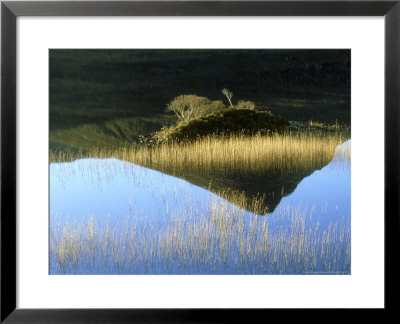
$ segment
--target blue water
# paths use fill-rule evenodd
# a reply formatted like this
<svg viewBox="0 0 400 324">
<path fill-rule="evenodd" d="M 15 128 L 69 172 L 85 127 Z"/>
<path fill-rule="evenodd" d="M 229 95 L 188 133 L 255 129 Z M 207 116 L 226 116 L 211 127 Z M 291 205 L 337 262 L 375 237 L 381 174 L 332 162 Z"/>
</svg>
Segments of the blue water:
<svg viewBox="0 0 400 324">
<path fill-rule="evenodd" d="M 334 158 L 328 165 L 303 179 L 291 194 L 283 198 L 273 213 L 266 215 L 255 215 L 234 205 L 209 191 L 191 184 L 181 179 L 133 164 L 115 159 L 83 159 L 72 162 L 50 164 L 50 247 L 55 243 L 53 237 L 59 224 L 85 224 L 90 220 L 96 223 L 97 229 L 118 228 L 118 233 L 135 224 L 137 244 L 146 244 L 150 228 L 154 236 L 153 241 L 157 239 L 157 233 L 161 233 L 172 224 L 177 217 L 188 226 L 210 220 L 213 206 L 222 206 L 227 212 L 225 217 L 237 217 L 249 224 L 257 217 L 258 224 L 257 234 L 262 232 L 262 223 L 267 221 L 272 241 L 275 234 L 282 239 L 270 244 L 285 244 L 284 239 L 290 241 L 295 223 L 301 225 L 303 234 L 318 229 L 315 235 L 321 239 L 324 231 L 329 232 L 335 225 L 350 236 L 351 194 L 350 157 L 346 153 L 352 142 L 348 141 L 338 148 Z M 62 268 L 52 248 L 50 254 L 50 274 L 228 274 L 287 274 L 298 273 L 303 274 L 316 273 L 349 274 L 349 240 L 339 247 L 337 241 L 329 243 L 328 252 L 323 252 L 323 247 L 316 243 L 314 254 L 315 264 L 311 266 L 312 261 L 291 260 L 289 266 L 284 256 L 278 256 L 272 252 L 260 253 L 252 259 L 247 258 L 244 265 L 238 265 L 239 246 L 232 245 L 225 258 L 220 251 L 215 253 L 223 261 L 191 262 L 170 258 L 167 266 L 162 256 L 154 256 L 154 260 L 140 259 L 133 265 L 125 260 L 128 249 L 128 243 L 121 242 L 117 252 L 113 251 L 123 262 L 108 259 L 102 263 L 94 260 L 92 264 L 81 258 L 77 265 Z M 160 238 L 155 243 L 158 249 L 163 244 Z M 92 252 L 99 260 L 100 251 Z M 295 221 L 292 215 L 297 215 Z M 216 244 L 220 243 L 217 237 Z"/>
</svg>

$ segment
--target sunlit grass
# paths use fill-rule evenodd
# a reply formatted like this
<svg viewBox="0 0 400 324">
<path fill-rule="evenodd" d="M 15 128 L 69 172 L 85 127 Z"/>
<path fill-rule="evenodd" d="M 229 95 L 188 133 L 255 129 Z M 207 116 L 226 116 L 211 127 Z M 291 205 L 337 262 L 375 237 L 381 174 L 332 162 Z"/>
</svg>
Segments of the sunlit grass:
<svg viewBox="0 0 400 324">
<path fill-rule="evenodd" d="M 189 174 L 204 175 L 234 175 L 240 177 L 263 175 L 273 176 L 320 168 L 327 164 L 332 159 L 336 147 L 347 139 L 347 136 L 340 133 L 335 133 L 328 135 L 324 135 L 312 133 L 297 133 L 291 134 L 268 136 L 247 136 L 241 135 L 224 138 L 207 137 L 191 142 L 176 142 L 150 147 L 134 145 L 117 149 L 98 148 L 88 151 L 75 153 L 67 152 L 50 153 L 50 162 L 61 162 L 86 157 L 109 158 L 116 158 L 178 176 Z"/>
</svg>

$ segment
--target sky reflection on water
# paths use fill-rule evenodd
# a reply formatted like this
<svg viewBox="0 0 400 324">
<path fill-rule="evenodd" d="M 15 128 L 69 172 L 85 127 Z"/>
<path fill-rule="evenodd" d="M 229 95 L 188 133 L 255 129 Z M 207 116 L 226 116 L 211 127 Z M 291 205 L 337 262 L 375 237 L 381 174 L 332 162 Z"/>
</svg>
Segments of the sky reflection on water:
<svg viewBox="0 0 400 324">
<path fill-rule="evenodd" d="M 235 206 L 207 190 L 166 174 L 116 159 L 83 159 L 72 162 L 50 164 L 50 232 L 58 221 L 83 222 L 93 217 L 100 225 L 122 223 L 124 219 L 134 218 L 138 224 L 151 224 L 155 231 L 169 224 L 173 217 L 192 217 L 187 222 L 192 222 L 194 217 L 211 216 L 210 203 L 216 201 L 224 203 L 241 213 L 243 217 L 255 217 L 252 213 Z M 273 213 L 267 215 L 271 231 L 282 229 L 291 221 L 291 210 L 304 213 L 306 221 L 305 227 L 318 223 L 322 231 L 338 220 L 349 226 L 351 210 L 351 192 L 350 159 L 344 154 L 351 144 L 349 140 L 338 149 L 334 158 L 328 165 L 302 180 L 291 194 L 283 198 Z M 58 273 L 54 263 L 54 257 L 50 256 L 51 264 L 50 273 Z"/>
</svg>

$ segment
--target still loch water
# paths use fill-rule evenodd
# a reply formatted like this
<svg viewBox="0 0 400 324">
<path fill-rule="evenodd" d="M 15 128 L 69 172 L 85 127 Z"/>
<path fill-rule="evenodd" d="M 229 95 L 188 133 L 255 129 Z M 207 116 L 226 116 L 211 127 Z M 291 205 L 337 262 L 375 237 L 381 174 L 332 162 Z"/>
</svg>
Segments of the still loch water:
<svg viewBox="0 0 400 324">
<path fill-rule="evenodd" d="M 292 193 L 283 197 L 273 212 L 265 215 L 257 215 L 241 208 L 207 190 L 175 177 L 130 163 L 115 159 L 82 159 L 71 162 L 50 164 L 50 274 L 350 274 L 350 225 L 351 211 L 350 140 L 337 148 L 333 159 L 328 165 L 303 179 Z"/>
</svg>

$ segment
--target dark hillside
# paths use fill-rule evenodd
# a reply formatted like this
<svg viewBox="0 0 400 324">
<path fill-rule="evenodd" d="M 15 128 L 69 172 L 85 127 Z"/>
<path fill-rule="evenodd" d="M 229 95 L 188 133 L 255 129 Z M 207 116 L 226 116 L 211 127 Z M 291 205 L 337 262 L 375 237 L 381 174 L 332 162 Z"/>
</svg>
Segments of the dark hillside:
<svg viewBox="0 0 400 324">
<path fill-rule="evenodd" d="M 177 95 L 194 93 L 215 100 L 226 100 L 221 93 L 221 88 L 228 88 L 234 93 L 233 101 L 244 100 L 253 100 L 258 108 L 269 110 L 276 115 L 281 116 L 289 120 L 312 120 L 322 122 L 350 123 L 350 50 L 50 50 L 50 138 L 53 143 L 72 145 L 92 146 L 96 143 L 113 146 L 122 141 L 135 141 L 139 135 L 158 130 L 161 126 L 175 123 L 175 119 L 172 115 L 164 113 L 166 104 Z"/>
<path fill-rule="evenodd" d="M 283 132 L 288 129 L 289 125 L 288 121 L 280 117 L 275 116 L 267 112 L 262 112 L 245 109 L 228 108 L 221 111 L 213 113 L 203 117 L 192 120 L 188 122 L 181 122 L 175 127 L 156 133 L 153 137 L 154 140 L 195 140 L 201 137 L 212 135 L 221 135 L 228 136 L 236 134 L 253 135 L 258 133 L 267 134 L 271 134 L 277 132 Z"/>
</svg>

